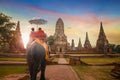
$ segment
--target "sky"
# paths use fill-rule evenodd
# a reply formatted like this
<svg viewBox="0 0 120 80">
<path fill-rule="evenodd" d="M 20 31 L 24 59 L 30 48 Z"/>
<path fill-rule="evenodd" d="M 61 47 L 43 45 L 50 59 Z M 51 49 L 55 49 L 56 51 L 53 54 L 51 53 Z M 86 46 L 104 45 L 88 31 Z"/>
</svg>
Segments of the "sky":
<svg viewBox="0 0 120 80">
<path fill-rule="evenodd" d="M 25 44 L 27 40 L 28 41 L 30 30 L 33 26 L 37 31 L 37 26 L 29 23 L 29 20 L 39 18 L 47 20 L 47 24 L 42 25 L 38 25 L 46 32 L 47 36 L 54 35 L 55 31 L 56 21 L 60 18 L 63 20 L 64 24 L 65 35 L 67 36 L 67 39 L 70 44 L 71 44 L 73 38 L 76 46 L 78 45 L 79 38 L 81 38 L 81 42 L 83 46 L 84 45 L 86 34 L 87 31 L 88 33 L 89 39 L 92 46 L 94 47 L 96 46 L 96 42 L 98 38 L 100 26 L 100 22 L 102 21 L 104 30 L 109 43 L 114 44 L 120 44 L 120 4 L 120 0 L 0 0 L 0 14 L 1 12 L 7 15 L 12 17 L 12 21 L 16 23 L 18 22 L 16 21 L 20 21 L 21 33 Z"/>
</svg>

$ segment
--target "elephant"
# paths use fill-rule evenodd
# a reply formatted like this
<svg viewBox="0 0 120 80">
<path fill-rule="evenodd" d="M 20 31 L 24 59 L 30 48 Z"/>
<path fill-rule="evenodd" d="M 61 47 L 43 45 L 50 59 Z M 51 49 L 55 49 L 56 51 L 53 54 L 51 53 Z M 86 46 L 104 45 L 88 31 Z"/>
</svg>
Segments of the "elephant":
<svg viewBox="0 0 120 80">
<path fill-rule="evenodd" d="M 30 74 L 30 80 L 36 80 L 37 73 L 40 71 L 41 71 L 40 80 L 45 80 L 45 76 L 46 62 L 45 56 L 46 52 L 44 47 L 36 42 L 35 42 L 30 45 L 28 47 L 26 53 L 27 51 L 27 62 Z"/>
</svg>

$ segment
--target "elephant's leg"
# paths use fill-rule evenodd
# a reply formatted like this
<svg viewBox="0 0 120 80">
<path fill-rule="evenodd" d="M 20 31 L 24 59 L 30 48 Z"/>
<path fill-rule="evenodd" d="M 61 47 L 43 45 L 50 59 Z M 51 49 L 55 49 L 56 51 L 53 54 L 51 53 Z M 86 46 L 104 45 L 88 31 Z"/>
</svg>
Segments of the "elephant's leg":
<svg viewBox="0 0 120 80">
<path fill-rule="evenodd" d="M 32 80 L 33 74 L 33 64 L 32 63 L 28 63 L 29 70 L 30 74 L 30 80 Z"/>
<path fill-rule="evenodd" d="M 38 72 L 38 68 L 39 64 L 38 63 L 34 63 L 33 66 L 33 72 L 31 80 L 36 80 L 37 72 Z"/>
<path fill-rule="evenodd" d="M 44 60 L 41 64 L 41 75 L 40 80 L 45 80 L 45 74 L 46 64 L 46 60 Z"/>
</svg>

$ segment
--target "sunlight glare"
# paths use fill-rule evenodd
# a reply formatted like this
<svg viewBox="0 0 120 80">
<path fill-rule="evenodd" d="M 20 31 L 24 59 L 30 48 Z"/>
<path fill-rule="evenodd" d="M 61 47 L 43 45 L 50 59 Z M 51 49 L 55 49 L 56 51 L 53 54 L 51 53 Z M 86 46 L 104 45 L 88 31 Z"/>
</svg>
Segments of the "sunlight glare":
<svg viewBox="0 0 120 80">
<path fill-rule="evenodd" d="M 23 45 L 24 43 L 24 47 L 25 49 L 29 40 L 29 35 L 24 33 L 23 35 L 22 33 Z"/>
</svg>

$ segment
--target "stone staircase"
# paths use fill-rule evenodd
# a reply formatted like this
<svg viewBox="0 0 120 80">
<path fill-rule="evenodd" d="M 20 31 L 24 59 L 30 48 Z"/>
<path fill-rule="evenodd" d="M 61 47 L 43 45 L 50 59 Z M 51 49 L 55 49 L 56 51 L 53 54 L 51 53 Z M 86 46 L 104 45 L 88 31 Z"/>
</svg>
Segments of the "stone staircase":
<svg viewBox="0 0 120 80">
<path fill-rule="evenodd" d="M 113 70 L 112 72 L 111 70 L 111 75 L 114 79 L 119 80 L 120 80 L 120 70 Z"/>
<path fill-rule="evenodd" d="M 115 65 L 114 69 L 111 70 L 111 74 L 110 74 L 113 78 L 115 80 L 120 80 L 120 63 L 115 63 Z"/>
</svg>

